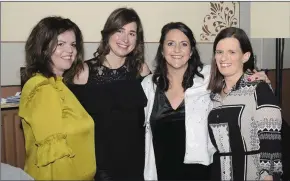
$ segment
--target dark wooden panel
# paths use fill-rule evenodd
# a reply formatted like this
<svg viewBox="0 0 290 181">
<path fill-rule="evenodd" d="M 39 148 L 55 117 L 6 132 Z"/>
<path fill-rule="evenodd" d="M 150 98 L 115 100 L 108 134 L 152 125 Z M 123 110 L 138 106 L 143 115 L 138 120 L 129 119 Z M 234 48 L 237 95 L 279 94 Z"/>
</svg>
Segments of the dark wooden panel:
<svg viewBox="0 0 290 181">
<path fill-rule="evenodd" d="M 283 73 L 282 88 L 282 111 L 283 117 L 287 122 L 290 126 L 290 69 L 283 69 Z M 274 90 L 275 90 L 276 78 L 276 70 L 269 70 L 268 72 L 268 76 L 271 81 L 271 84 Z"/>
<path fill-rule="evenodd" d="M 19 116 L 18 115 L 18 109 L 13 109 L 9 110 L 1 110 L 2 135 L 1 137 L 2 141 L 1 154 L 1 162 L 9 164 L 16 167 L 24 168 L 25 158 L 25 145 L 23 132 L 21 128 L 21 121 Z"/>
</svg>

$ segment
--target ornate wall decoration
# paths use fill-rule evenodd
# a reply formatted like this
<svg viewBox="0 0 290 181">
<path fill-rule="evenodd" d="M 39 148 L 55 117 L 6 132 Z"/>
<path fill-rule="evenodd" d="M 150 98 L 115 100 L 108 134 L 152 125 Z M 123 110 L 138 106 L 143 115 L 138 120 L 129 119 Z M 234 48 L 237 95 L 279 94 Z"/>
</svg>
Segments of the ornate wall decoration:
<svg viewBox="0 0 290 181">
<path fill-rule="evenodd" d="M 239 27 L 239 2 L 210 2 L 210 10 L 209 14 L 206 15 L 203 20 L 203 24 L 200 36 L 200 41 L 203 42 L 213 42 L 217 34 L 223 29 L 227 27 Z"/>
</svg>

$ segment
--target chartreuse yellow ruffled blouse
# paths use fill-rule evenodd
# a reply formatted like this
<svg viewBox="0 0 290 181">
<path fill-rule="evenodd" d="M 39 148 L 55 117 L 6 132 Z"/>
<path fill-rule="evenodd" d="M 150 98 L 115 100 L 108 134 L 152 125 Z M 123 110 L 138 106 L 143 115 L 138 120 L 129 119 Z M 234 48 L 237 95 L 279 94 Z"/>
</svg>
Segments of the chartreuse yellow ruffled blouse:
<svg viewBox="0 0 290 181">
<path fill-rule="evenodd" d="M 79 102 L 72 92 L 66 86 L 63 82 L 62 77 L 52 78 L 47 78 L 39 74 L 37 74 L 27 81 L 23 88 L 20 101 L 19 111 L 19 115 L 22 119 L 25 138 L 26 156 L 25 166 L 24 170 L 36 180 L 93 180 L 96 170 L 96 164 L 94 146 L 94 124 L 93 120 Z"/>
</svg>

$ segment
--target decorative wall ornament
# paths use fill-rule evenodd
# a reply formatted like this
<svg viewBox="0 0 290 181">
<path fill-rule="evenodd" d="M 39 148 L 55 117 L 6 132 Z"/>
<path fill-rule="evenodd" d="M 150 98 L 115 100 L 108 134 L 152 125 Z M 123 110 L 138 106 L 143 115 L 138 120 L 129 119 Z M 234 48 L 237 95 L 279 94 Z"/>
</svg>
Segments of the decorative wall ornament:
<svg viewBox="0 0 290 181">
<path fill-rule="evenodd" d="M 200 35 L 200 41 L 203 42 L 213 42 L 218 33 L 223 29 L 229 27 L 239 27 L 239 2 L 210 2 L 210 13 L 205 16 L 203 21 L 202 32 Z"/>
</svg>

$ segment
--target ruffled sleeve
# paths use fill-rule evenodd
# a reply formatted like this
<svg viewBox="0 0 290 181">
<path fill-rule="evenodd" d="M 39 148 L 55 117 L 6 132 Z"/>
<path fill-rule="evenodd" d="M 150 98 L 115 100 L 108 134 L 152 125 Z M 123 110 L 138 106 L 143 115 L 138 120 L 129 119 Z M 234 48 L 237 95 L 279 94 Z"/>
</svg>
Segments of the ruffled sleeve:
<svg viewBox="0 0 290 181">
<path fill-rule="evenodd" d="M 37 156 L 37 162 L 36 164 L 38 167 L 45 166 L 54 162 L 58 159 L 61 159 L 65 157 L 70 157 L 71 159 L 74 155 L 71 148 L 67 145 L 66 136 L 66 135 L 61 133 L 57 133 L 57 134 L 52 135 L 47 138 L 46 139 L 39 142 L 36 142 L 36 146 L 38 147 Z"/>
<path fill-rule="evenodd" d="M 56 180 L 57 179 L 77 179 L 76 172 L 72 159 L 74 156 L 73 150 L 69 146 L 67 140 L 67 134 L 63 132 L 65 124 L 63 122 L 62 105 L 63 98 L 59 95 L 59 91 L 55 85 L 49 80 L 47 79 L 43 81 L 33 82 L 29 82 L 23 87 L 19 109 L 19 114 L 30 127 L 34 136 L 35 141 L 35 145 L 37 148 L 35 163 L 39 170 L 38 174 L 43 178 Z"/>
</svg>

